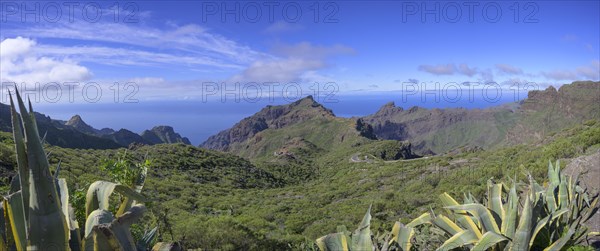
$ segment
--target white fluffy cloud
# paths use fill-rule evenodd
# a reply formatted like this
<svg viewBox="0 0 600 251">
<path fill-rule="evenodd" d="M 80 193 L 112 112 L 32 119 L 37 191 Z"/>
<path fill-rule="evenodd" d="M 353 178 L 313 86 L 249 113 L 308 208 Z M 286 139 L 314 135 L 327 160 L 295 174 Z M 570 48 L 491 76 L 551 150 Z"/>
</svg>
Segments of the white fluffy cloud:
<svg viewBox="0 0 600 251">
<path fill-rule="evenodd" d="M 0 81 L 5 82 L 13 82 L 30 84 L 37 83 L 62 82 L 81 81 L 89 79 L 92 73 L 85 67 L 71 60 L 44 56 L 38 54 L 35 49 L 37 43 L 30 39 L 20 37 L 4 39 L 0 44 Z"/>
</svg>

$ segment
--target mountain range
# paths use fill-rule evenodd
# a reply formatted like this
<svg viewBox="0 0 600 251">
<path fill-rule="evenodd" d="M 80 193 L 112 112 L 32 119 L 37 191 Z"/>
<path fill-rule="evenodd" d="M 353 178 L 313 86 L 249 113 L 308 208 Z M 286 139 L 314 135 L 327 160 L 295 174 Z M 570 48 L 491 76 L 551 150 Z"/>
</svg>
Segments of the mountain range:
<svg viewBox="0 0 600 251">
<path fill-rule="evenodd" d="M 334 112 L 315 101 L 311 95 L 289 104 L 274 106 L 268 105 L 253 115 L 243 119 L 230 128 L 209 137 L 200 147 L 228 152 L 248 158 L 257 158 L 270 155 L 297 142 L 303 142 L 321 149 L 326 149 L 343 144 L 359 144 L 380 140 L 396 140 L 410 142 L 411 150 L 415 155 L 430 155 L 441 154 L 458 149 L 476 148 L 489 149 L 496 147 L 524 143 L 533 139 L 540 139 L 547 135 L 590 119 L 600 118 L 600 82 L 580 81 L 564 85 L 557 89 L 551 86 L 544 90 L 530 91 L 524 100 L 484 109 L 466 109 L 462 108 L 428 109 L 416 106 L 405 109 L 390 102 L 382 106 L 376 113 L 361 117 L 345 118 L 337 117 Z M 126 129 L 114 130 L 109 128 L 97 129 L 85 123 L 79 114 L 66 121 L 56 120 L 36 112 L 41 133 L 45 133 L 47 142 L 60 147 L 105 149 L 127 147 L 133 143 L 150 145 L 165 143 L 178 143 L 191 144 L 189 140 L 177 133 L 169 126 L 157 126 L 138 134 Z M 10 113 L 7 105 L 0 104 L 0 130 L 11 132 Z"/>
<path fill-rule="evenodd" d="M 445 109 L 428 109 L 415 106 L 407 109 L 397 106 L 392 102 L 386 104 L 373 114 L 357 118 L 340 118 L 309 96 L 287 105 L 275 106 L 267 106 L 255 114 L 242 120 L 230 128 L 210 137 L 199 146 L 206 148 L 230 152 L 247 157 L 255 157 L 264 153 L 266 149 L 273 150 L 285 145 L 285 138 L 300 137 L 325 149 L 330 145 L 336 145 L 355 137 L 370 139 L 410 141 L 413 151 L 421 155 L 442 154 L 458 148 L 475 148 L 490 149 L 498 146 L 518 144 L 541 138 L 554 132 L 577 124 L 587 120 L 600 118 L 600 82 L 583 81 L 564 85 L 558 90 L 551 86 L 544 90 L 530 91 L 527 98 L 521 101 L 484 109 L 449 108 Z"/>
<path fill-rule="evenodd" d="M 43 134 L 47 143 L 66 148 L 97 149 L 112 149 L 130 146 L 132 144 L 141 144 L 150 145 L 166 143 L 181 143 L 191 145 L 189 139 L 175 132 L 173 128 L 169 126 L 156 126 L 149 130 L 145 130 L 140 135 L 126 129 L 121 129 L 117 131 L 109 128 L 97 129 L 85 123 L 80 115 L 75 115 L 67 121 L 57 120 L 51 118 L 43 114 L 35 113 L 40 134 Z M 0 131 L 12 132 L 10 109 L 8 105 L 0 103 Z"/>
</svg>

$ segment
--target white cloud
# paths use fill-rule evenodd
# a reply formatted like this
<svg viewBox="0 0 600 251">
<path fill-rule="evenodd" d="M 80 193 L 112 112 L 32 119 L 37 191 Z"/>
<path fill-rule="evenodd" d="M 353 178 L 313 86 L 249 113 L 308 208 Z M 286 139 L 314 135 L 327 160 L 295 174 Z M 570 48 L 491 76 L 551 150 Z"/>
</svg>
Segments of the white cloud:
<svg viewBox="0 0 600 251">
<path fill-rule="evenodd" d="M 327 58 L 337 55 L 354 53 L 354 49 L 341 45 L 335 45 L 330 47 L 320 46 L 316 46 L 305 42 L 294 45 L 279 45 L 275 47 L 273 51 L 279 57 L 271 59 L 255 61 L 241 73 L 236 75 L 229 80 L 233 82 L 277 82 L 281 83 L 297 81 L 317 81 L 330 80 L 327 82 L 332 82 L 332 78 L 321 75 L 317 71 L 328 67 Z"/>
<path fill-rule="evenodd" d="M 14 37 L 18 36 L 34 38 L 43 38 L 60 39 L 72 42 L 73 46 L 45 45 L 46 53 L 59 54 L 87 61 L 104 64 L 137 65 L 145 66 L 151 64 L 188 65 L 188 64 L 230 68 L 240 68 L 257 60 L 271 57 L 267 54 L 259 52 L 195 24 L 177 25 L 170 23 L 164 28 L 157 28 L 145 26 L 143 22 L 131 24 L 102 21 L 97 23 L 81 22 L 65 22 L 49 25 L 32 23 L 24 27 L 6 29 L 2 31 L 4 37 Z"/>
<path fill-rule="evenodd" d="M 46 57 L 38 54 L 35 49 L 37 45 L 35 41 L 26 38 L 18 37 L 3 40 L 0 44 L 0 76 L 1 82 L 12 82 L 32 84 L 38 82 L 42 83 L 57 82 L 82 81 L 91 78 L 91 72 L 85 67 L 72 60 L 65 58 Z"/>
<path fill-rule="evenodd" d="M 294 24 L 280 20 L 271 24 L 263 31 L 264 33 L 273 34 L 289 32 L 296 31 L 303 29 L 303 27 L 297 24 Z"/>
</svg>

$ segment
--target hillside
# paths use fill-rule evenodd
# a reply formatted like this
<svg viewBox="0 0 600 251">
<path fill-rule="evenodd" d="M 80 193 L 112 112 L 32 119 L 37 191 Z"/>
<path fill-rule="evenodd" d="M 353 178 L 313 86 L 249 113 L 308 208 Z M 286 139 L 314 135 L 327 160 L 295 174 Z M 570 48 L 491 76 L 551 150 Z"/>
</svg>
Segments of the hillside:
<svg viewBox="0 0 600 251">
<path fill-rule="evenodd" d="M 532 138 L 540 139 L 553 132 L 569 127 L 587 120 L 600 118 L 600 82 L 575 82 L 564 86 L 557 90 L 552 86 L 543 91 L 530 91 L 527 98 L 518 104 L 512 105 L 503 105 L 486 109 L 464 109 L 460 108 L 440 109 L 428 109 L 417 107 L 413 107 L 407 110 L 389 103 L 380 108 L 375 114 L 363 117 L 364 121 L 372 125 L 377 136 L 384 139 L 408 140 L 413 143 L 415 151 L 422 153 L 429 151 L 436 153 L 444 153 L 461 146 L 480 147 L 488 149 L 501 145 L 510 145 L 529 142 Z"/>
<path fill-rule="evenodd" d="M 189 247 L 232 250 L 247 249 L 260 250 L 289 249 L 288 243 L 297 244 L 335 230 L 337 225 L 357 225 L 366 207 L 372 205 L 373 218 L 371 228 L 374 232 L 392 228 L 389 222 L 399 219 L 405 223 L 408 217 L 414 217 L 437 203 L 435 195 L 446 192 L 458 197 L 469 190 L 480 199 L 485 192 L 485 185 L 488 179 L 504 180 L 515 176 L 523 180 L 528 172 L 535 177 L 545 178 L 548 159 L 559 159 L 563 164 L 569 164 L 571 159 L 594 154 L 600 149 L 600 121 L 592 120 L 528 144 L 500 148 L 496 150 L 472 152 L 402 161 L 388 161 L 381 159 L 354 162 L 347 157 L 359 152 L 363 155 L 369 155 L 379 141 L 367 141 L 353 145 L 345 145 L 322 154 L 320 148 L 303 139 L 292 138 L 278 152 L 281 161 L 293 161 L 297 155 L 310 156 L 311 165 L 317 170 L 312 176 L 284 186 L 272 173 L 255 166 L 250 162 L 230 154 L 180 144 L 145 146 L 132 149 L 128 153 L 138 161 L 147 153 L 152 162 L 144 192 L 151 200 L 151 216 L 143 227 L 150 227 L 160 221 L 162 240 L 182 240 Z M 103 159 L 113 159 L 123 154 L 122 150 L 95 150 L 67 149 L 54 146 L 47 146 L 52 167 L 62 160 L 61 176 L 73 185 L 74 197 L 85 196 L 85 191 L 80 189 L 96 179 L 109 179 L 108 175 L 98 168 Z M 1 142 L 9 142 L 9 135 L 4 133 Z"/>
</svg>

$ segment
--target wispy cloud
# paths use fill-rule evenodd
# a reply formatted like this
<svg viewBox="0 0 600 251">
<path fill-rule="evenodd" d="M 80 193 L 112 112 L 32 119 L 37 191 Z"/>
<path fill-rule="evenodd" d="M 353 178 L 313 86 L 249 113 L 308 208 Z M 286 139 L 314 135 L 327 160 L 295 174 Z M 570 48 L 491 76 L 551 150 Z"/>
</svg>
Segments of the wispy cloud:
<svg viewBox="0 0 600 251">
<path fill-rule="evenodd" d="M 438 65 L 419 65 L 418 70 L 426 72 L 431 74 L 438 75 L 451 75 L 455 73 L 456 69 L 455 65 L 453 64 L 442 64 Z"/>
<path fill-rule="evenodd" d="M 426 72 L 435 75 L 447 75 L 460 74 L 465 75 L 471 77 L 479 73 L 478 69 L 474 67 L 470 67 L 466 64 L 463 63 L 458 65 L 451 63 L 446 64 L 430 65 L 422 65 L 418 66 L 418 70 Z"/>
<path fill-rule="evenodd" d="M 290 32 L 302 30 L 304 27 L 298 24 L 287 22 L 280 20 L 271 24 L 266 28 L 262 31 L 265 33 L 270 34 L 277 34 Z"/>
<path fill-rule="evenodd" d="M 553 80 L 568 80 L 570 81 L 582 79 L 591 80 L 600 80 L 600 60 L 593 60 L 590 64 L 578 67 L 573 70 L 563 69 L 559 69 L 548 71 L 541 72 L 541 75 L 548 79 Z"/>
<path fill-rule="evenodd" d="M 523 74 L 523 70 L 522 69 L 511 65 L 505 64 L 496 64 L 495 66 L 498 71 L 503 74 L 512 75 L 518 75 Z"/>
</svg>

